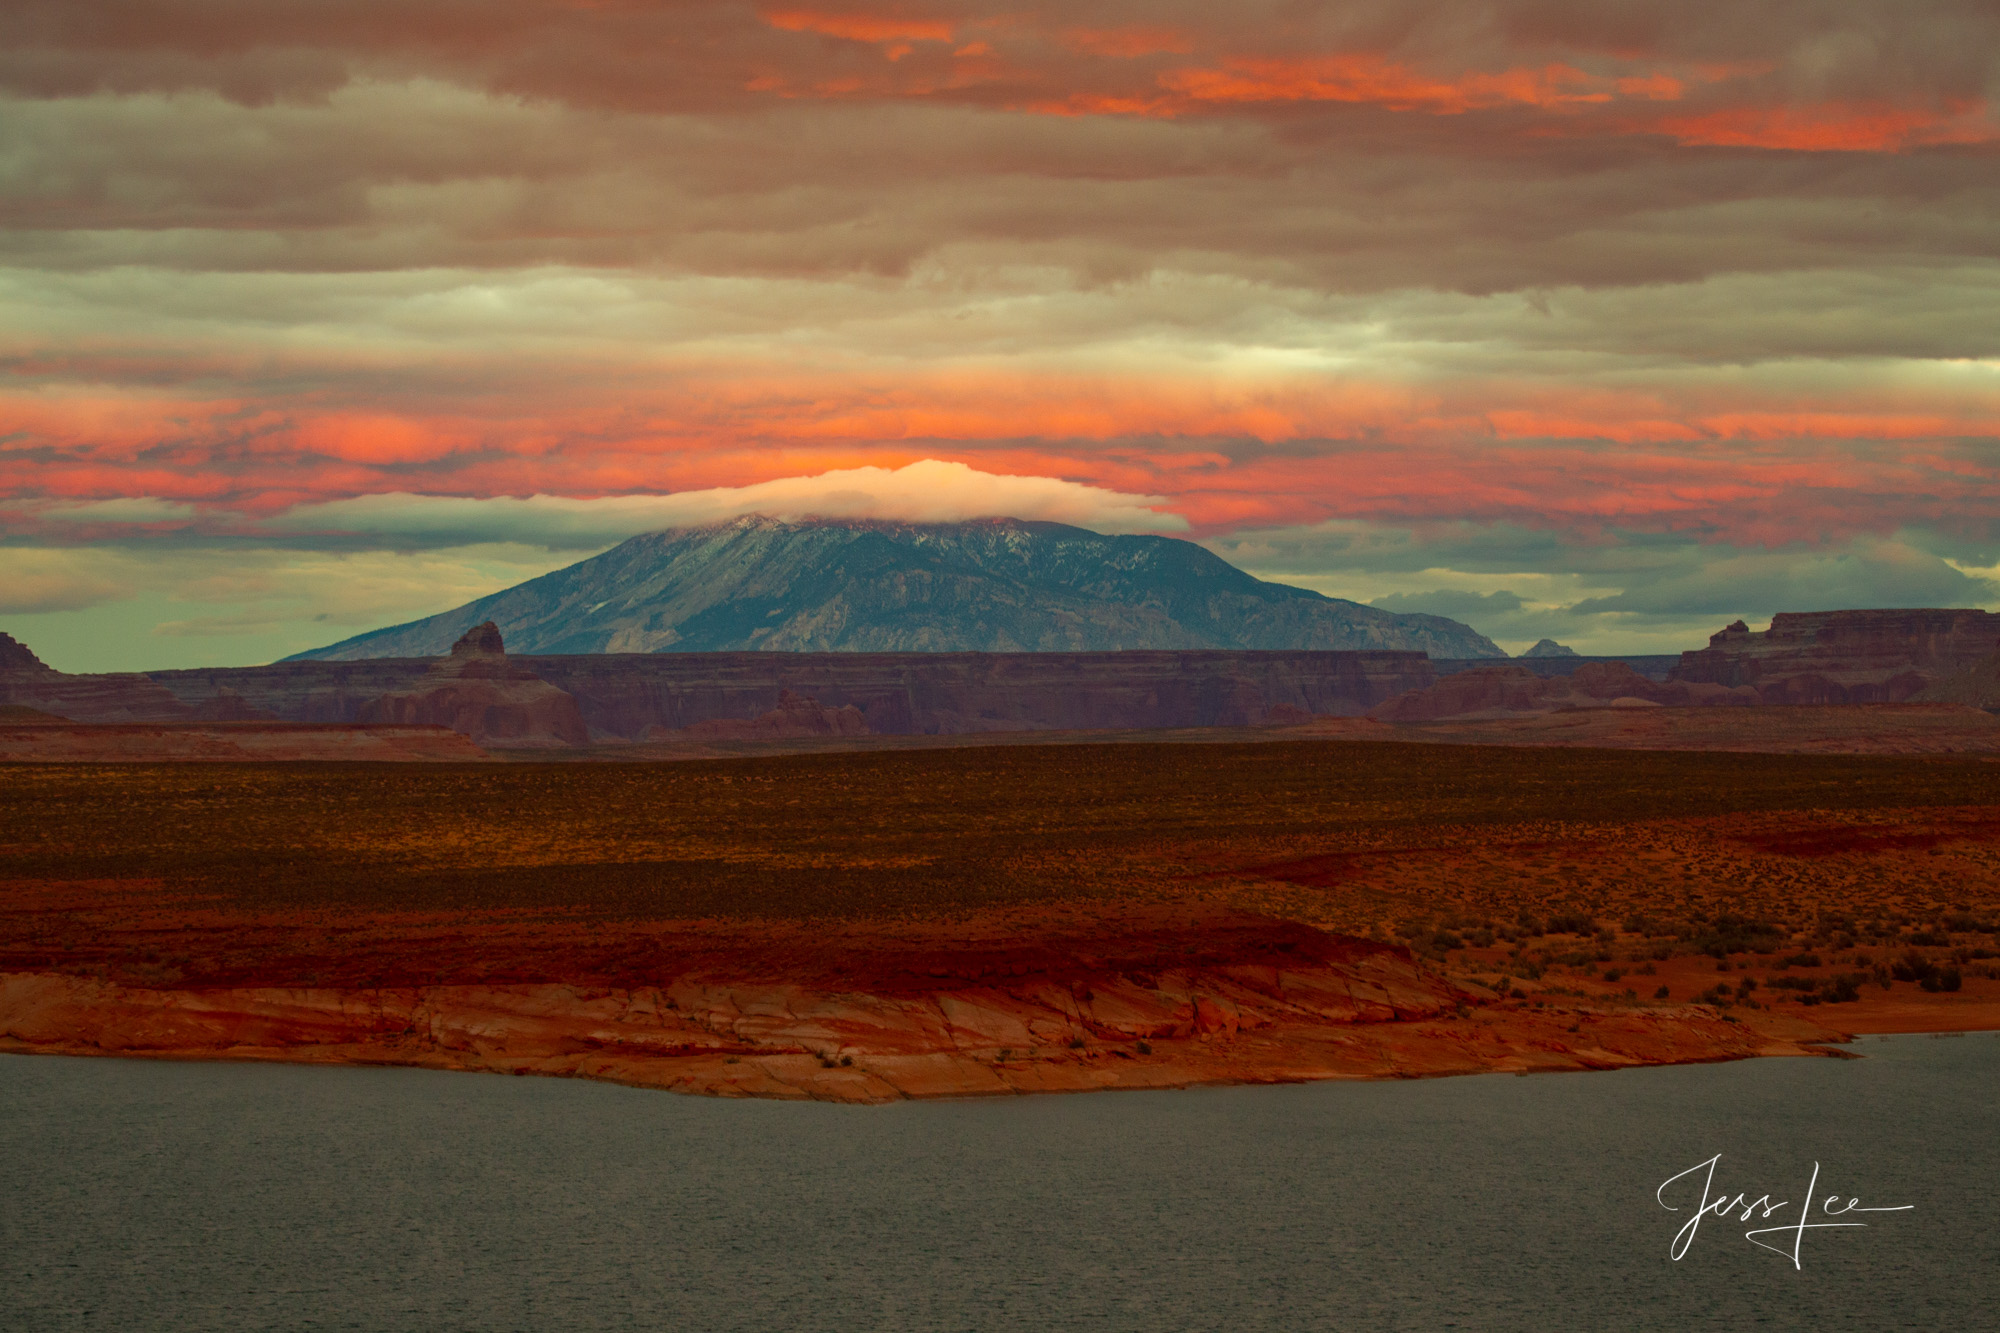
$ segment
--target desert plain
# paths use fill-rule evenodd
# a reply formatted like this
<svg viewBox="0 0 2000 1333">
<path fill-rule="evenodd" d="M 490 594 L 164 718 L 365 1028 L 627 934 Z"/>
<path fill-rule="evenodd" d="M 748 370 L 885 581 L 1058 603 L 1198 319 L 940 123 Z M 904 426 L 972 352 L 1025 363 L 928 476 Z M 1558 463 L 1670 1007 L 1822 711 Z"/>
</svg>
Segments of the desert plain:
<svg viewBox="0 0 2000 1333">
<path fill-rule="evenodd" d="M 908 1097 L 1578 1069 L 1819 1053 L 1853 1033 L 2000 1028 L 2000 764 L 1980 754 L 1774 754 L 1267 736 L 1253 742 L 1221 735 L 1144 743 L 1040 743 L 638 762 L 15 764 L 0 766 L 0 1049 L 23 1052 L 388 1064 L 600 1078 L 700 1093 L 876 1102 Z"/>
</svg>

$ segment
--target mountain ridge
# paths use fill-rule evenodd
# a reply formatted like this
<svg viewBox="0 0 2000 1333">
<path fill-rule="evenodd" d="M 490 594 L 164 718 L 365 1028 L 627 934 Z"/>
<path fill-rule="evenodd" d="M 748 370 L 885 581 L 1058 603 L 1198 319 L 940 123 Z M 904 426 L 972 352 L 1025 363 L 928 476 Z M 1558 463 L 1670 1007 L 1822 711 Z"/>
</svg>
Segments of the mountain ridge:
<svg viewBox="0 0 2000 1333">
<path fill-rule="evenodd" d="M 1006 519 L 936 524 L 748 516 L 634 537 L 596 556 L 436 615 L 366 633 L 288 657 L 286 661 L 441 655 L 467 628 L 492 619 L 516 652 L 549 654 L 741 651 L 992 652 L 1152 649 L 1401 649 L 1457 658 L 1506 656 L 1493 642 L 1459 622 L 1432 615 L 1398 614 L 1255 578 L 1194 543 L 1160 536 L 1108 536 L 1063 524 Z"/>
</svg>

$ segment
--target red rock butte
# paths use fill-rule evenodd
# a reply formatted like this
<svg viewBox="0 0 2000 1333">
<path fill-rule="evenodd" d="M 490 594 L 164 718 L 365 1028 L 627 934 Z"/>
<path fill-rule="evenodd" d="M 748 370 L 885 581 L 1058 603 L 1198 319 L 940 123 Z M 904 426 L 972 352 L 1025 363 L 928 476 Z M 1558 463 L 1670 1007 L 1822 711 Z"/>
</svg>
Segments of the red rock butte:
<svg viewBox="0 0 2000 1333">
<path fill-rule="evenodd" d="M 590 735 L 574 697 L 538 677 L 531 669 L 507 658 L 499 629 L 490 620 L 467 631 L 412 689 L 388 692 L 361 705 L 354 720 L 364 725 L 430 725 L 451 728 L 484 745 L 531 746 L 575 746 L 589 744 Z"/>
<path fill-rule="evenodd" d="M 2000 614 L 1968 609 L 1866 610 L 1777 614 L 1766 631 L 1754 632 L 1739 620 L 1711 637 L 1708 647 L 1686 652 L 1669 677 L 1672 681 L 1755 690 L 1758 702 L 1770 704 L 1833 704 L 1905 701 L 1917 697 L 1946 678 L 1971 667 L 2000 650 Z"/>
</svg>

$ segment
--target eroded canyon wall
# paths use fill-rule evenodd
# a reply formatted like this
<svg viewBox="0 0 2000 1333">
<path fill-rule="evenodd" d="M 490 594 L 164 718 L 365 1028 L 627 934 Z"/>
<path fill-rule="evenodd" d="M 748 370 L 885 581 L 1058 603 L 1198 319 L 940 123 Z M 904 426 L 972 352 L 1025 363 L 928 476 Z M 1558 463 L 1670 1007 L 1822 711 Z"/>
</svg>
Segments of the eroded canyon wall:
<svg viewBox="0 0 2000 1333">
<path fill-rule="evenodd" d="M 1765 704 L 1844 704 L 1906 701 L 1992 655 L 2000 645 L 2000 615 L 1976 609 L 1891 609 L 1777 614 L 1766 631 L 1752 631 L 1740 620 L 1712 636 L 1706 648 L 1685 652 L 1669 678 L 1675 682 L 1752 688 Z"/>
<path fill-rule="evenodd" d="M 1430 661 L 1420 652 L 1159 651 L 1153 652 L 975 654 L 764 653 L 622 654 L 509 657 L 509 661 L 574 698 L 593 735 L 606 739 L 639 739 L 652 729 L 679 730 L 710 721 L 755 719 L 780 708 L 783 693 L 812 698 L 827 709 L 855 708 L 877 734 L 956 734 L 997 731 L 1258 725 L 1280 710 L 1354 717 L 1397 695 L 1428 686 L 1434 679 Z M 260 667 L 159 672 L 152 677 L 192 707 L 229 689 L 254 706 L 290 720 L 355 721 L 368 700 L 420 688 L 435 658 L 345 662 L 299 661 Z"/>
<path fill-rule="evenodd" d="M 36 710 L 56 718 L 86 724 L 179 722 L 195 720 L 195 713 L 174 694 L 144 675 L 125 673 L 93 674 L 66 674 L 44 665 L 31 650 L 5 633 L 0 633 L 0 705 Z"/>
</svg>

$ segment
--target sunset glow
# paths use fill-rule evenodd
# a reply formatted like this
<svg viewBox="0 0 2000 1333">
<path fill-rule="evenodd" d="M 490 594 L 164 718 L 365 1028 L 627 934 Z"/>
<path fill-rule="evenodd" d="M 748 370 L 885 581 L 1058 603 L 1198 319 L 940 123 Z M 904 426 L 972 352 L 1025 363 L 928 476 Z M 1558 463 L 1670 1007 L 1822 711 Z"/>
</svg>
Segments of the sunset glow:
<svg viewBox="0 0 2000 1333">
<path fill-rule="evenodd" d="M 831 495 L 822 475 L 1016 478 L 994 494 L 1063 498 L 1205 541 L 1251 570 L 1361 600 L 1513 596 L 1476 627 L 1515 648 L 1544 635 L 1608 649 L 1693 646 L 1724 620 L 1843 590 L 1852 604 L 2000 604 L 2000 285 L 1992 195 L 2000 157 L 2000 16 L 1990 6 L 1393 3 L 1292 6 L 636 3 L 567 0 L 275 6 L 216 0 L 21 1 L 0 13 L 0 358 L 0 624 L 72 669 L 260 659 L 405 617 L 608 543 L 660 496 L 780 484 Z M 578 502 L 560 528 L 312 529 L 299 516 L 375 513 L 395 498 Z M 359 605 L 332 571 L 400 561 L 399 587 Z M 1697 594 L 1703 569 L 1763 569 Z"/>
</svg>

